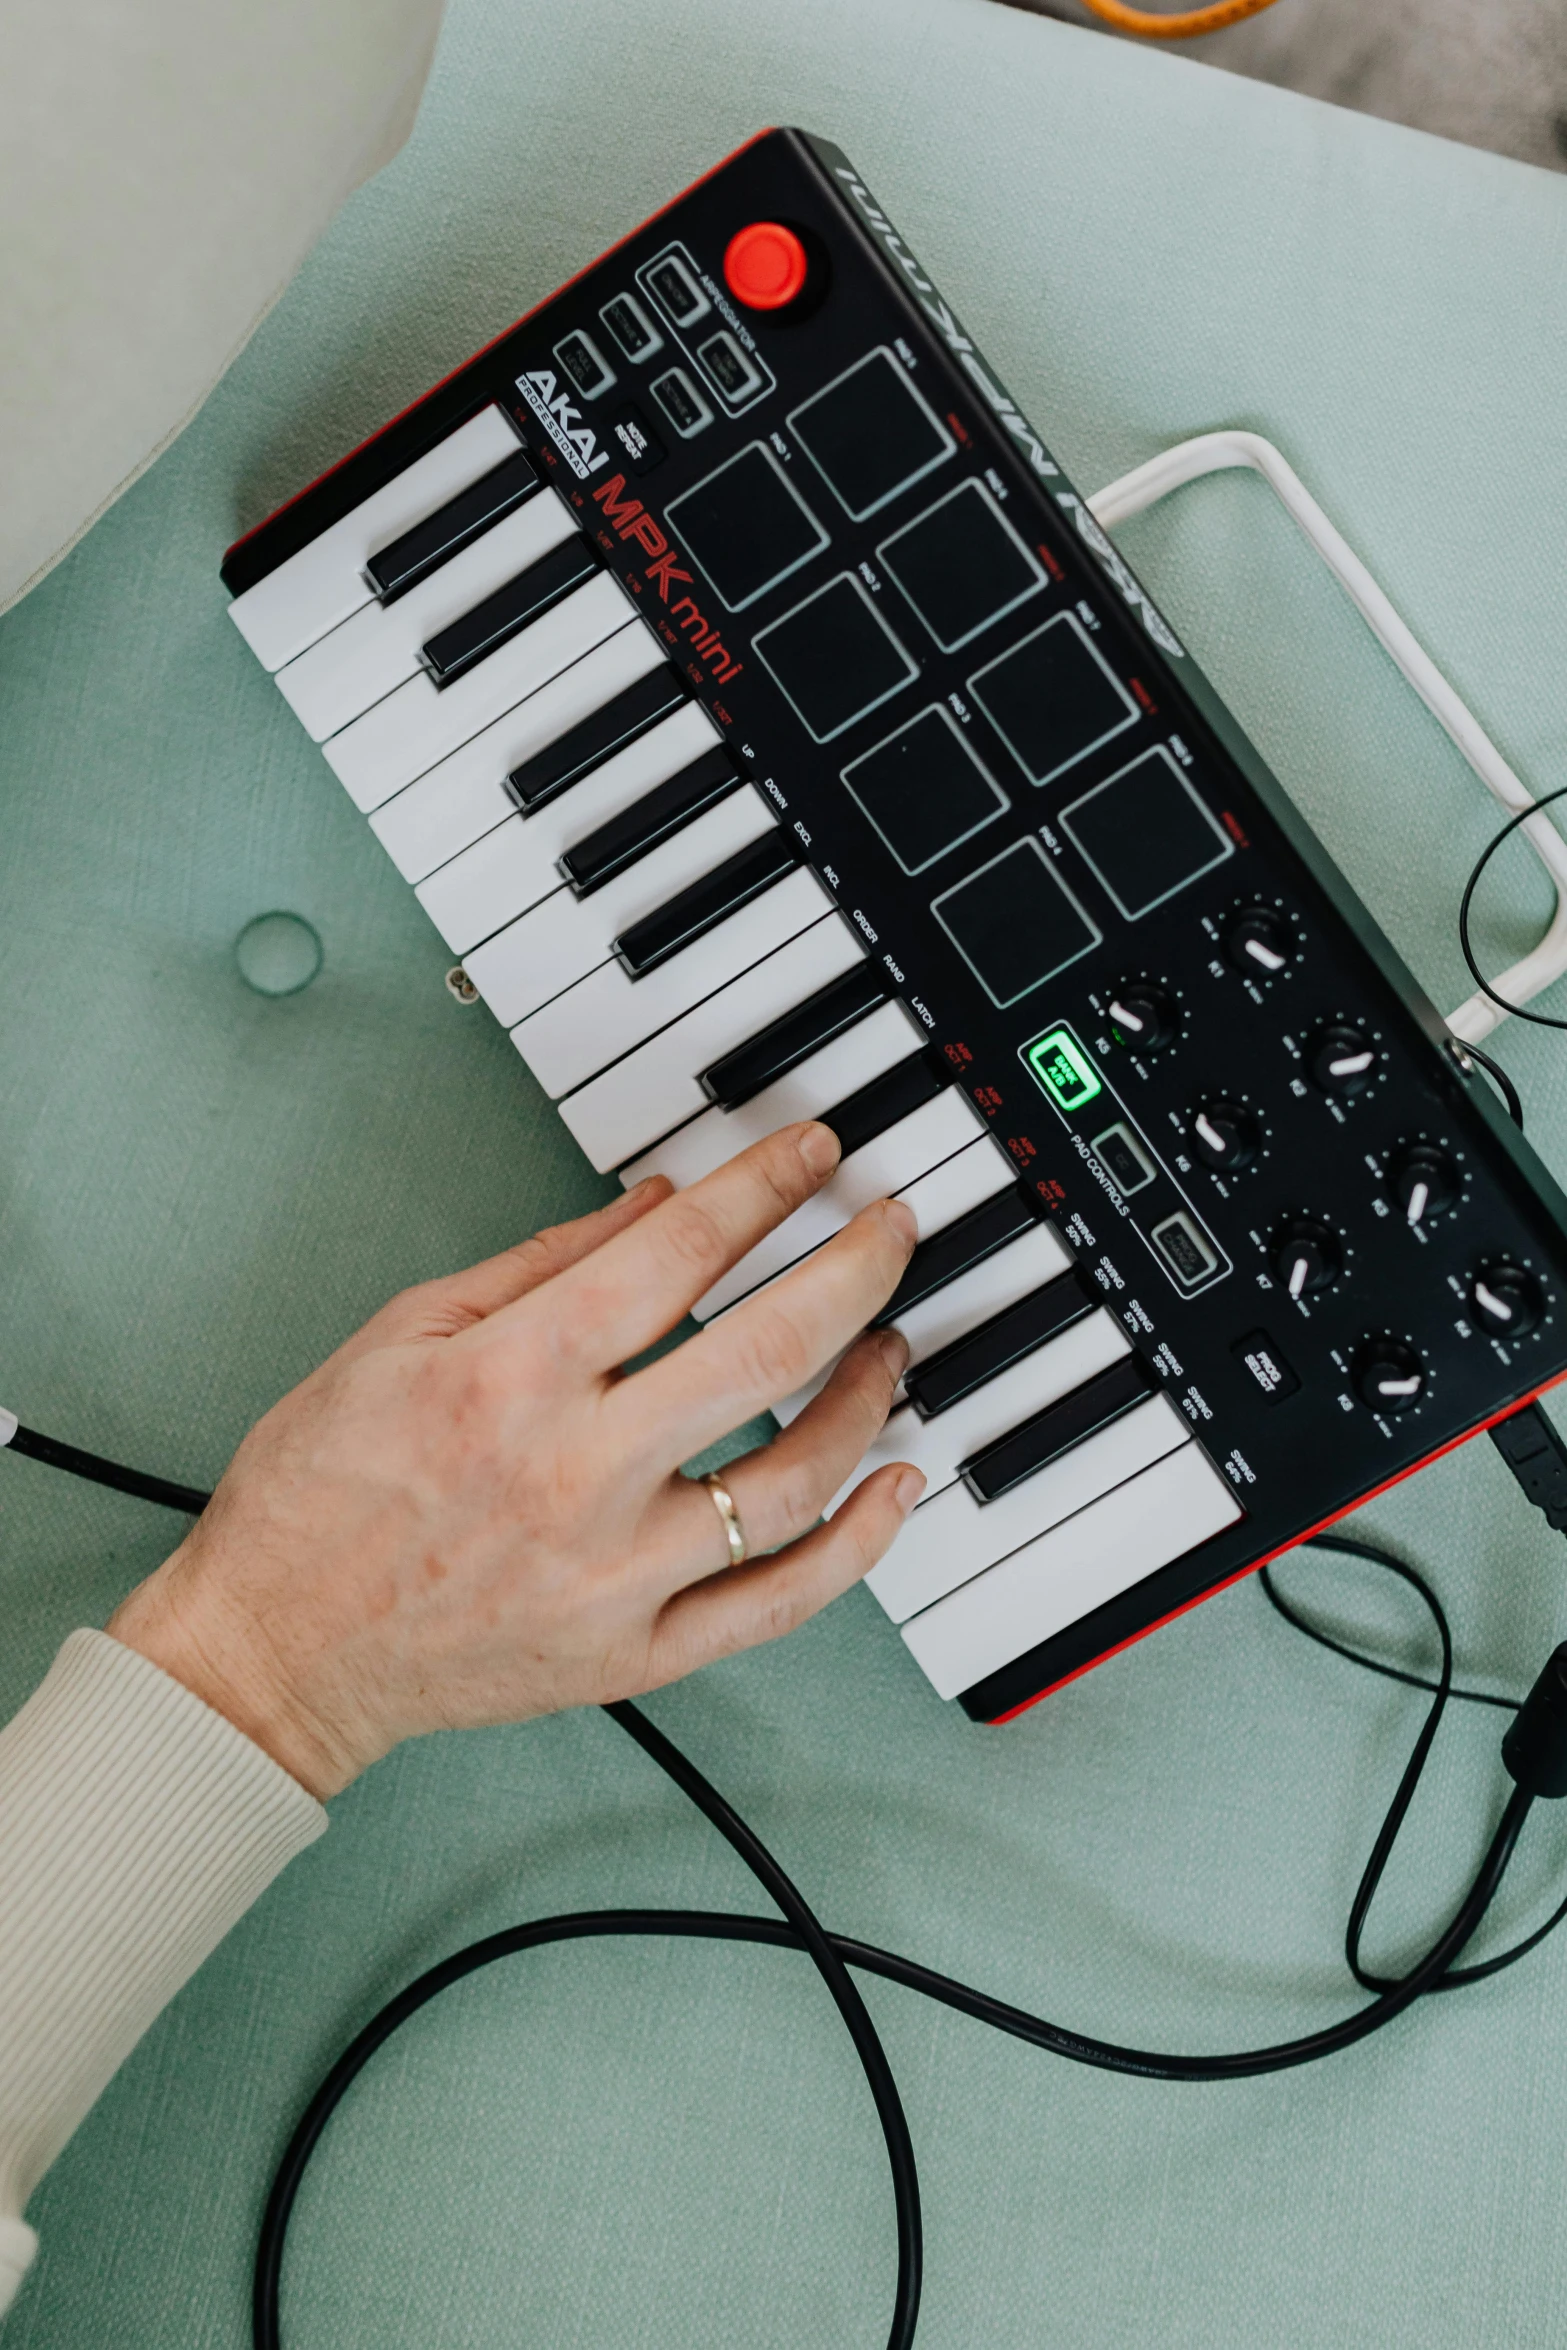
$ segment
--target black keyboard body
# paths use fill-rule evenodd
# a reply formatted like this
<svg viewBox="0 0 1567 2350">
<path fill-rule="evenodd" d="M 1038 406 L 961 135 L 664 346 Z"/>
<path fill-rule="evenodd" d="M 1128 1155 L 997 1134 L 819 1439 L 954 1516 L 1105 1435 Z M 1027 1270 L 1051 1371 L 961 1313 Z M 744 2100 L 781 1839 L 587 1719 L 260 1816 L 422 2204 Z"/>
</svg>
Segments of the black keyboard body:
<svg viewBox="0 0 1567 2350">
<path fill-rule="evenodd" d="M 684 674 L 929 1039 L 931 1058 L 979 1107 L 1027 1190 L 1234 1490 L 1242 1519 L 961 1693 L 974 1718 L 1002 1718 L 1515 1408 L 1567 1369 L 1567 1202 L 1444 1025 L 845 158 L 825 142 L 785 129 L 751 142 L 229 552 L 224 581 L 240 594 L 488 403 L 498 403 Z M 776 314 L 742 308 L 726 291 L 722 261 L 736 229 L 754 220 L 789 224 L 811 262 L 803 296 Z M 641 365 L 613 343 L 604 308 L 631 294 L 663 345 Z M 610 355 L 615 383 L 590 397 L 567 378 L 562 344 L 591 384 L 594 355 Z M 1500 1332 L 1475 1313 L 1476 1282 L 1514 1309 Z"/>
</svg>

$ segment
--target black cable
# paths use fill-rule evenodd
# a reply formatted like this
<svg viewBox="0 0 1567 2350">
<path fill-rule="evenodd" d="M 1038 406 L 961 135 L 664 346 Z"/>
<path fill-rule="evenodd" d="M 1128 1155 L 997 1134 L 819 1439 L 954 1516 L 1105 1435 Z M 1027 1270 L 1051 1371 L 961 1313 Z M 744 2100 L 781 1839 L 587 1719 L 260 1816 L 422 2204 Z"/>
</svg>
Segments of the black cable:
<svg viewBox="0 0 1567 2350">
<path fill-rule="evenodd" d="M 1512 1120 L 1521 1132 L 1525 1127 L 1525 1120 L 1520 1093 L 1506 1070 L 1491 1056 L 1471 1042 L 1463 1041 L 1461 1047 L 1464 1054 L 1484 1068 L 1502 1095 L 1504 1104 Z"/>
<path fill-rule="evenodd" d="M 129 1468 L 18 1425 L 9 1441 L 9 1450 L 81 1478 L 198 1517 L 211 1497 L 207 1493 Z"/>
<path fill-rule="evenodd" d="M 691 1910 L 598 1911 L 533 1921 L 475 1941 L 428 1970 L 380 2009 L 332 2067 L 306 2108 L 276 2170 L 258 2241 L 253 2287 L 254 2350 L 279 2350 L 279 2294 L 288 2223 L 302 2178 L 329 2118 L 369 2060 L 409 2018 L 454 1983 L 504 1957 L 562 1940 L 651 1935 L 767 1944 L 808 1954 L 835 1999 L 867 2077 L 887 2146 L 897 2216 L 898 2274 L 887 2350 L 909 2350 L 917 2321 L 920 2289 L 920 2220 L 917 2172 L 905 2116 L 884 2051 L 848 1968 L 874 1974 L 1050 2052 L 1096 2068 L 1171 2081 L 1219 2081 L 1288 2069 L 1345 2049 L 1390 2022 L 1423 1993 L 1479 1980 L 1534 1949 L 1567 1914 L 1567 1901 L 1524 1941 L 1494 1958 L 1462 1969 L 1454 1963 L 1477 1931 L 1502 1881 L 1535 1796 L 1525 1784 L 1514 1785 L 1478 1870 L 1448 1924 L 1415 1965 L 1400 1978 L 1373 1977 L 1359 1965 L 1358 1944 L 1367 1915 L 1450 1695 L 1512 1709 L 1509 1701 L 1453 1689 L 1451 1635 L 1440 1602 L 1418 1572 L 1376 1545 L 1332 1535 L 1316 1537 L 1317 1546 L 1368 1560 L 1393 1572 L 1423 1599 L 1439 1632 L 1443 1662 L 1435 1684 L 1360 1654 L 1296 1615 L 1263 1569 L 1263 1589 L 1281 1616 L 1308 1637 L 1365 1668 L 1430 1691 L 1433 1699 L 1360 1882 L 1345 1943 L 1351 1969 L 1375 1996 L 1339 2023 L 1287 2041 L 1217 2055 L 1183 2055 L 1133 2049 L 1067 2030 L 911 1960 L 825 1929 L 769 1850 L 687 1758 L 629 1702 L 604 1709 L 725 1838 L 783 1913 L 778 1919 Z M 199 1512 L 207 1496 L 35 1439 L 33 1455 L 106 1481 Z"/>
<path fill-rule="evenodd" d="M 1507 821 L 1486 847 L 1471 872 L 1462 896 L 1458 919 L 1459 942 L 1467 965 L 1480 990 L 1502 1010 L 1528 1023 L 1559 1030 L 1567 1029 L 1567 1019 L 1536 1013 L 1501 996 L 1489 982 L 1479 967 L 1470 936 L 1470 911 L 1474 893 L 1487 866 L 1503 842 L 1539 810 L 1567 796 L 1567 784 L 1541 795 Z M 1485 1055 L 1476 1055 L 1488 1069 L 1495 1069 Z M 1521 1110 L 1513 1109 L 1513 1114 L 1522 1125 Z M 1463 1049 L 1471 1054 L 1475 1048 L 1465 1045 Z"/>
</svg>

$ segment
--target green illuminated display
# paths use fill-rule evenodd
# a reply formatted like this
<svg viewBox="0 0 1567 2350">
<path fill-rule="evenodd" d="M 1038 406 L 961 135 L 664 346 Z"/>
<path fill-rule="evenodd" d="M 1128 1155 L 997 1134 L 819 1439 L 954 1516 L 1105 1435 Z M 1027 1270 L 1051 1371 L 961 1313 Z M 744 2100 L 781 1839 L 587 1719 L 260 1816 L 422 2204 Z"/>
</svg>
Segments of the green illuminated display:
<svg viewBox="0 0 1567 2350">
<path fill-rule="evenodd" d="M 1043 1034 L 1025 1048 L 1024 1058 L 1033 1076 L 1063 1115 L 1075 1115 L 1103 1091 L 1102 1081 L 1084 1051 L 1066 1028 L 1056 1028 Z"/>
</svg>

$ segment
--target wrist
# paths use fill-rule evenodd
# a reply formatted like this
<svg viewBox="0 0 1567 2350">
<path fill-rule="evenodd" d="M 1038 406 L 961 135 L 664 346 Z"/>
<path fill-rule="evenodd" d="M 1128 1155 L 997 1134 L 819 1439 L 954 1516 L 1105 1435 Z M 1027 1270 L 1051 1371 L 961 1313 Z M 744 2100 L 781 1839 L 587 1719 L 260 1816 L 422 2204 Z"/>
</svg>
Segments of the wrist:
<svg viewBox="0 0 1567 2350">
<path fill-rule="evenodd" d="M 192 1553 L 192 1538 L 126 1598 L 105 1627 L 110 1636 L 148 1659 L 228 1721 L 320 1802 L 342 1791 L 362 1767 L 349 1758 L 292 1685 L 280 1657 L 261 1629 L 217 1592 Z"/>
</svg>

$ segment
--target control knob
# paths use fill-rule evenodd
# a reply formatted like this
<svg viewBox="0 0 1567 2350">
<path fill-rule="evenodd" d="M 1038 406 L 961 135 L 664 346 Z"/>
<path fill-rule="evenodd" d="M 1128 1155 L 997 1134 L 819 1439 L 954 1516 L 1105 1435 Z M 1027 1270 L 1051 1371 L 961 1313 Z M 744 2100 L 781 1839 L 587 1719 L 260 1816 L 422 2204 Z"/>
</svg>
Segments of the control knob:
<svg viewBox="0 0 1567 2350">
<path fill-rule="evenodd" d="M 1390 1193 L 1411 1226 L 1419 1226 L 1452 1207 L 1457 1201 L 1461 1187 L 1460 1171 L 1451 1153 L 1438 1143 L 1418 1141 L 1400 1147 L 1389 1160 L 1388 1173 Z"/>
<path fill-rule="evenodd" d="M 1470 1310 L 1477 1325 L 1493 1336 L 1516 1339 L 1525 1336 L 1537 1326 L 1546 1308 L 1542 1286 L 1527 1269 L 1501 1257 L 1483 1260 L 1469 1280 L 1467 1293 Z"/>
<path fill-rule="evenodd" d="M 1225 953 L 1234 967 L 1255 978 L 1274 978 L 1294 960 L 1298 949 L 1296 937 L 1286 916 L 1275 908 L 1259 905 L 1242 909 L 1231 918 L 1224 935 Z"/>
<path fill-rule="evenodd" d="M 1418 1350 L 1406 1339 L 1385 1335 L 1366 1340 L 1357 1352 L 1353 1367 L 1353 1381 L 1359 1397 L 1369 1408 L 1392 1417 L 1414 1408 L 1422 1398 L 1428 1381 L 1424 1361 Z"/>
<path fill-rule="evenodd" d="M 1274 1274 L 1292 1299 L 1321 1292 L 1334 1284 L 1343 1271 L 1343 1253 L 1338 1235 L 1322 1220 L 1299 1214 L 1286 1219 L 1271 1240 L 1269 1260 Z"/>
<path fill-rule="evenodd" d="M 1224 1098 L 1211 1098 L 1198 1103 L 1188 1119 L 1194 1147 L 1204 1164 L 1219 1172 L 1241 1171 L 1257 1157 L 1262 1143 L 1262 1130 L 1256 1118 L 1245 1106 Z"/>
<path fill-rule="evenodd" d="M 1116 989 L 1108 1006 L 1116 1040 L 1126 1048 L 1144 1054 L 1157 1053 L 1176 1040 L 1180 1026 L 1179 1005 L 1171 990 L 1159 983 L 1141 978 L 1129 981 Z"/>
<path fill-rule="evenodd" d="M 1378 1056 L 1372 1039 L 1361 1029 L 1347 1022 L 1332 1022 L 1317 1032 L 1308 1050 L 1307 1065 L 1314 1082 L 1331 1097 L 1350 1098 L 1362 1092 L 1370 1082 Z"/>
</svg>

